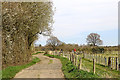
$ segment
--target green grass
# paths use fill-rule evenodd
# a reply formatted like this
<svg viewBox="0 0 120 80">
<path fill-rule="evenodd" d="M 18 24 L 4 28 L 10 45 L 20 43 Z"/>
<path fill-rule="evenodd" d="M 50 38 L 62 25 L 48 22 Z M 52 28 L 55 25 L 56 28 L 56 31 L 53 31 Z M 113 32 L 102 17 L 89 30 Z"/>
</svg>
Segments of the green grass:
<svg viewBox="0 0 120 80">
<path fill-rule="evenodd" d="M 28 67 L 34 64 L 35 64 L 40 61 L 40 59 L 36 57 L 34 58 L 33 59 L 30 63 L 24 65 L 16 66 L 10 66 L 2 70 L 2 77 L 3 79 L 1 80 L 10 80 L 12 77 L 13 79 L 16 74 L 17 73 L 23 69 Z"/>
<path fill-rule="evenodd" d="M 47 56 L 57 58 L 61 60 L 62 66 L 62 70 L 64 74 L 64 77 L 68 79 L 69 79 L 73 78 L 71 79 L 76 78 L 98 78 L 98 75 L 91 73 L 93 72 L 82 71 L 84 70 L 79 70 L 75 67 L 77 66 L 75 66 L 66 58 L 58 56 L 48 54 L 44 54 Z"/>
<path fill-rule="evenodd" d="M 106 66 L 99 64 L 97 64 L 95 65 L 96 69 L 96 73 L 99 77 L 100 78 L 119 78 L 120 76 L 119 75 L 119 71 L 115 70 L 112 70 Z M 89 60 L 85 59 L 82 59 L 82 69 L 88 71 L 93 72 L 93 62 Z"/>
<path fill-rule="evenodd" d="M 50 59 L 48 64 L 54 63 L 53 62 L 53 60 Z"/>
<path fill-rule="evenodd" d="M 41 53 L 45 53 L 43 52 L 37 52 L 32 54 L 33 55 L 35 55 Z"/>
</svg>

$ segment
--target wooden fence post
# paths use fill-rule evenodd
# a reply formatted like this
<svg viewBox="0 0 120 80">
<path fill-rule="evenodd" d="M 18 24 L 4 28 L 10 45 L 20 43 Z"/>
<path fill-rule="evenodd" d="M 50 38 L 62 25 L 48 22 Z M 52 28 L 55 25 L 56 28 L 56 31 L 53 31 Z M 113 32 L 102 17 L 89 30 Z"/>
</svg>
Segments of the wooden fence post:
<svg viewBox="0 0 120 80">
<path fill-rule="evenodd" d="M 71 52 L 71 61 L 71 63 L 73 59 L 72 58 L 73 57 Z"/>
<path fill-rule="evenodd" d="M 113 69 L 115 69 L 115 65 L 114 67 L 115 61 L 115 57 L 113 57 L 113 66 L 112 64 Z"/>
<path fill-rule="evenodd" d="M 82 65 L 82 57 L 80 57 L 79 60 L 78 69 L 81 69 Z"/>
<path fill-rule="evenodd" d="M 72 62 L 74 65 L 74 55 L 72 53 Z"/>
<path fill-rule="evenodd" d="M 71 60 L 71 52 L 70 54 L 69 58 L 70 56 L 70 62 Z"/>
<path fill-rule="evenodd" d="M 72 61 L 72 52 L 71 54 L 71 63 Z"/>
<path fill-rule="evenodd" d="M 118 58 L 116 56 L 116 70 L 118 70 Z"/>
<path fill-rule="evenodd" d="M 64 56 L 64 51 L 63 53 L 63 58 Z"/>
<path fill-rule="evenodd" d="M 95 59 L 93 59 L 93 72 L 95 75 Z"/>
<path fill-rule="evenodd" d="M 69 59 L 70 61 L 70 51 L 68 57 Z"/>
<path fill-rule="evenodd" d="M 113 57 L 111 57 L 111 69 L 113 69 Z"/>
<path fill-rule="evenodd" d="M 107 62 L 106 57 L 104 57 L 105 61 L 105 66 L 107 66 Z"/>
<path fill-rule="evenodd" d="M 119 72 L 120 70 L 120 64 L 118 65 L 119 67 Z"/>
<path fill-rule="evenodd" d="M 76 67 L 77 65 L 78 56 L 76 54 Z"/>
<path fill-rule="evenodd" d="M 112 68 L 111 67 L 111 57 L 109 57 L 108 60 L 108 67 Z"/>
<path fill-rule="evenodd" d="M 99 58 L 99 62 L 97 63 L 100 63 L 100 54 L 98 60 Z"/>
<path fill-rule="evenodd" d="M 74 53 L 74 65 L 76 65 L 76 55 Z"/>
</svg>

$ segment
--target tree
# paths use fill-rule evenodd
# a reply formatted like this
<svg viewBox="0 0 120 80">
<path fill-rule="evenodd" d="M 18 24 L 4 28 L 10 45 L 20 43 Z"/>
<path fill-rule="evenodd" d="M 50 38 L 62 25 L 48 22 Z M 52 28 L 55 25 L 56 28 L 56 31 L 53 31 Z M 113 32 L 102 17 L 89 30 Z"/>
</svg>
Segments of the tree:
<svg viewBox="0 0 120 80">
<path fill-rule="evenodd" d="M 86 38 L 88 44 L 93 46 L 102 45 L 103 43 L 104 42 L 100 39 L 100 35 L 96 33 L 91 33 L 87 36 L 87 40 Z"/>
<path fill-rule="evenodd" d="M 59 41 L 57 37 L 51 36 L 47 41 L 47 45 L 53 48 L 51 49 L 53 50 L 57 49 L 55 48 L 57 47 L 63 44 L 62 43 L 60 40 Z"/>
<path fill-rule="evenodd" d="M 28 44 L 29 48 L 30 48 L 34 41 L 37 39 L 38 35 L 39 34 L 46 35 L 50 35 L 52 29 L 51 28 L 53 21 L 53 13 L 54 15 L 53 11 L 52 2 L 3 2 L 2 5 L 2 17 L 3 25 L 2 23 L 3 27 L 3 30 L 9 31 L 12 34 L 17 33 L 21 32 L 19 33 L 24 33 L 28 40 Z"/>
<path fill-rule="evenodd" d="M 34 41 L 38 38 L 38 34 L 45 35 L 50 35 L 52 29 L 51 27 L 53 23 L 53 17 L 54 13 L 53 8 L 53 3 L 51 2 L 2 2 L 2 36 L 2 54 L 3 56 L 2 63 L 6 65 L 13 64 L 17 64 L 25 62 L 30 60 L 32 56 L 31 53 L 31 51 L 34 46 L 33 47 Z"/>
<path fill-rule="evenodd" d="M 43 45 L 39 44 L 39 48 L 40 47 Z"/>
</svg>

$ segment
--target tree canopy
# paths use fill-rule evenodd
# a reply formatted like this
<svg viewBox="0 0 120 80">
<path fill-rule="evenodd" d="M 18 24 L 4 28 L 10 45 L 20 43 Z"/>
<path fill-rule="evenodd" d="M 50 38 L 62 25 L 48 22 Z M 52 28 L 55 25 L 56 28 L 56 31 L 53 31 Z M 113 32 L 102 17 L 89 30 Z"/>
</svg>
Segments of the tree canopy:
<svg viewBox="0 0 120 80">
<path fill-rule="evenodd" d="M 2 19 L 3 23 L 3 30 L 10 32 L 12 35 L 12 33 L 16 33 L 20 31 L 21 32 L 25 34 L 28 38 L 28 42 L 30 47 L 31 45 L 37 38 L 37 34 L 49 35 L 50 34 L 52 29 L 51 28 L 53 21 L 53 11 L 52 2 L 3 2 L 2 5 L 2 11 L 3 9 L 2 13 L 3 17 L 2 15 L 3 21 Z"/>
<path fill-rule="evenodd" d="M 7 64 L 10 65 L 7 63 L 12 63 L 12 64 L 21 62 L 28 61 L 26 60 L 30 59 L 31 48 L 34 42 L 38 37 L 38 33 L 39 34 L 46 36 L 50 35 L 52 30 L 53 18 L 54 12 L 53 7 L 53 3 L 51 2 L 2 2 L 2 39 L 3 45 L 2 43 L 3 52 L 2 50 L 3 58 L 3 64 Z"/>
<path fill-rule="evenodd" d="M 94 46 L 103 44 L 103 42 L 100 38 L 100 35 L 96 33 L 91 33 L 87 36 L 87 40 L 86 38 L 88 44 Z"/>
<path fill-rule="evenodd" d="M 52 50 L 55 50 L 56 47 L 62 45 L 62 43 L 57 37 L 53 36 L 51 36 L 47 41 L 47 45 L 52 47 Z"/>
</svg>

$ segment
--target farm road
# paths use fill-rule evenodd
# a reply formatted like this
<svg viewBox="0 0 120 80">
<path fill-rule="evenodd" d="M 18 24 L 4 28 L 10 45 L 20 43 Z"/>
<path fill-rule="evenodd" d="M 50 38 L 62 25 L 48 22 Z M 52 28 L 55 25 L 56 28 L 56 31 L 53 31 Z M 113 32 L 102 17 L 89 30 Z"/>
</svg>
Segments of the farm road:
<svg viewBox="0 0 120 80">
<path fill-rule="evenodd" d="M 61 69 L 62 65 L 60 60 L 55 58 L 50 58 L 46 56 L 45 56 L 41 53 L 42 54 L 33 55 L 35 56 L 39 58 L 40 58 L 41 61 L 38 63 L 32 66 L 25 69 L 24 69 L 18 73 L 16 75 L 14 78 L 38 78 L 36 79 L 43 78 L 62 78 L 63 80 L 64 76 L 64 75 Z"/>
</svg>

